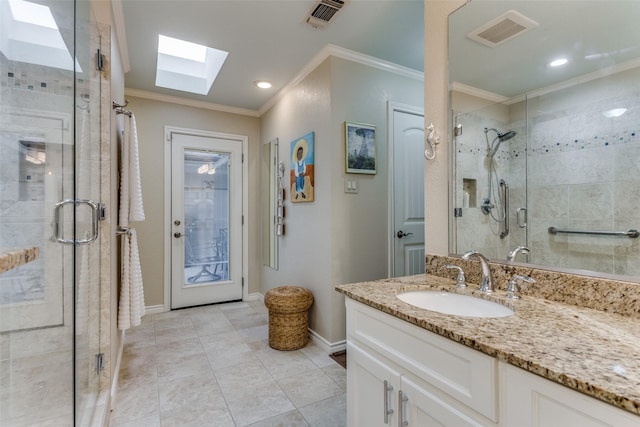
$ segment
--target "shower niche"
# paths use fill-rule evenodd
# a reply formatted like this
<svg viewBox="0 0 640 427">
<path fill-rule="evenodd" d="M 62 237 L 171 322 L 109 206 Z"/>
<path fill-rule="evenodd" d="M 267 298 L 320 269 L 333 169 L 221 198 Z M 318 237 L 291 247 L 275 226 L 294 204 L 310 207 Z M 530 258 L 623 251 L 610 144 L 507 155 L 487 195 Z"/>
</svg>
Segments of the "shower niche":
<svg viewBox="0 0 640 427">
<path fill-rule="evenodd" d="M 477 180 L 470 178 L 462 178 L 462 208 L 474 208 L 478 207 L 477 202 Z"/>
</svg>

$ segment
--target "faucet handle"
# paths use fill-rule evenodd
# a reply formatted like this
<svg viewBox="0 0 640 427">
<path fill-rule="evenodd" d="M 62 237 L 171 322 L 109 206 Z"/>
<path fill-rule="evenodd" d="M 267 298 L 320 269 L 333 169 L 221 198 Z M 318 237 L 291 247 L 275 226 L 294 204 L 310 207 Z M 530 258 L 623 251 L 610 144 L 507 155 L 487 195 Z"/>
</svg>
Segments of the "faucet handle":
<svg viewBox="0 0 640 427">
<path fill-rule="evenodd" d="M 456 280 L 456 287 L 459 288 L 465 288 L 467 287 L 465 274 L 462 268 L 456 265 L 448 264 L 443 266 L 443 268 L 452 269 L 456 269 L 458 272 Z"/>
<path fill-rule="evenodd" d="M 529 283 L 535 283 L 534 279 L 527 275 L 514 275 L 509 282 L 507 290 L 507 298 L 512 299 L 517 299 L 521 298 L 516 294 L 519 292 L 520 288 L 517 281 L 523 281 Z"/>
</svg>

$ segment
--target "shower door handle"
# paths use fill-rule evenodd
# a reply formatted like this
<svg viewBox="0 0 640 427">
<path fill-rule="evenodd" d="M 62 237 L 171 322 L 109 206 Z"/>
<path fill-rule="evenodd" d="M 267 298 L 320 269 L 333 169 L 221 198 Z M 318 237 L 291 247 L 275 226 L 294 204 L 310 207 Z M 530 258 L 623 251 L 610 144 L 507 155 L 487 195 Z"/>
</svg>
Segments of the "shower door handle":
<svg viewBox="0 0 640 427">
<path fill-rule="evenodd" d="M 98 223 L 100 219 L 100 207 L 98 203 L 88 199 L 66 199 L 56 203 L 54 210 L 54 235 L 57 242 L 64 244 L 88 244 L 98 239 L 99 231 Z M 63 228 L 60 222 L 61 212 L 63 206 L 72 204 L 76 207 L 82 204 L 88 205 L 91 209 L 92 225 L 91 233 L 86 239 L 65 239 L 63 235 Z"/>
</svg>

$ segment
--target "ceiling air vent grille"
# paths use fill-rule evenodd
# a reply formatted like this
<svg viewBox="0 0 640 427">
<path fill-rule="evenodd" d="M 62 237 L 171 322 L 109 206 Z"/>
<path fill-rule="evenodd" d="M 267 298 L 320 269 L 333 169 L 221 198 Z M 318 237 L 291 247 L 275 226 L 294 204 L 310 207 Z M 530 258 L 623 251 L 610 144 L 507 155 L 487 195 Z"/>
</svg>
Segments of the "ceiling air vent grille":
<svg viewBox="0 0 640 427">
<path fill-rule="evenodd" d="M 470 32 L 467 37 L 475 41 L 490 47 L 495 47 L 524 33 L 525 32 L 537 27 L 539 24 L 529 18 L 514 10 L 510 10 Z"/>
<path fill-rule="evenodd" d="M 326 27 L 335 16 L 349 0 L 321 0 L 313 6 L 310 13 L 305 18 L 305 22 L 314 27 L 315 28 L 321 28 Z"/>
</svg>

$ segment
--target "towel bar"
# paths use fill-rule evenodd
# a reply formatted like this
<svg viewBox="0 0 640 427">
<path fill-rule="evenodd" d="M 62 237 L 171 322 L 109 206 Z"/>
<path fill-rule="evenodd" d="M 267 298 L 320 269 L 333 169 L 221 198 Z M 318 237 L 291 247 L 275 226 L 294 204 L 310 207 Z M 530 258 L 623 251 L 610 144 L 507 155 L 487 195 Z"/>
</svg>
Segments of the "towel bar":
<svg viewBox="0 0 640 427">
<path fill-rule="evenodd" d="M 129 228 L 120 228 L 116 230 L 116 235 L 130 235 L 131 233 L 131 229 Z"/>
<path fill-rule="evenodd" d="M 607 236 L 623 236 L 631 238 L 636 238 L 640 237 L 640 231 L 633 229 L 626 231 L 619 232 L 613 231 L 588 231 L 566 230 L 561 230 L 554 227 L 548 227 L 548 234 L 556 234 L 560 233 L 571 234 L 596 235 Z"/>
</svg>

